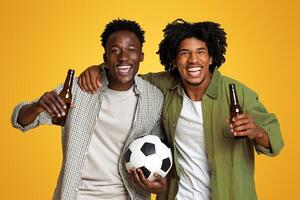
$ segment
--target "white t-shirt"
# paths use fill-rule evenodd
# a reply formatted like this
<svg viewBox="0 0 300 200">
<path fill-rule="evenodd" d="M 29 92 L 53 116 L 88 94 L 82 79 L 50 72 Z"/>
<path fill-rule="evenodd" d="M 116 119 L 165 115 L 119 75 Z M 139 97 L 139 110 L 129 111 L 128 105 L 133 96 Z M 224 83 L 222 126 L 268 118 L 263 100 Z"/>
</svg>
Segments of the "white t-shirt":
<svg viewBox="0 0 300 200">
<path fill-rule="evenodd" d="M 127 91 L 116 91 L 108 88 L 104 93 L 100 112 L 96 122 L 95 132 L 94 133 L 91 140 L 82 175 L 82 181 L 78 193 L 78 200 L 97 200 L 101 199 L 118 200 L 128 200 L 128 194 L 123 183 L 118 171 L 118 164 L 123 147 L 133 122 L 137 101 L 137 97 L 132 88 Z"/>
<path fill-rule="evenodd" d="M 180 176 L 179 187 L 178 193 L 175 200 L 207 200 L 211 199 L 210 182 L 210 169 L 209 169 L 207 156 L 205 150 L 205 144 L 203 124 L 203 119 L 202 112 L 201 101 L 194 101 L 190 100 L 188 96 L 183 91 L 183 105 L 177 125 L 175 133 L 175 140 L 176 148 L 178 153 L 179 175 Z"/>
</svg>

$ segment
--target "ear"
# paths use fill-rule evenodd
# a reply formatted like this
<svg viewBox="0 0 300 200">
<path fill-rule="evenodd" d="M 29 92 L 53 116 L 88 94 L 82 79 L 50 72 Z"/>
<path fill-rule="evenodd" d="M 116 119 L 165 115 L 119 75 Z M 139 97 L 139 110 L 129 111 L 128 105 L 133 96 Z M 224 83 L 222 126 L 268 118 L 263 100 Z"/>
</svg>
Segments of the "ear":
<svg viewBox="0 0 300 200">
<path fill-rule="evenodd" d="M 140 62 L 142 62 L 144 59 L 144 52 L 141 52 Z"/>
<path fill-rule="evenodd" d="M 209 64 L 210 66 L 213 62 L 213 57 L 209 56 L 211 57 L 208 59 L 210 59 Z"/>
<path fill-rule="evenodd" d="M 105 63 L 107 62 L 106 55 L 106 53 L 103 54 L 103 59 Z"/>
<path fill-rule="evenodd" d="M 175 58 L 172 62 L 172 65 L 175 67 L 173 68 L 177 68 L 176 61 L 176 60 Z"/>
</svg>

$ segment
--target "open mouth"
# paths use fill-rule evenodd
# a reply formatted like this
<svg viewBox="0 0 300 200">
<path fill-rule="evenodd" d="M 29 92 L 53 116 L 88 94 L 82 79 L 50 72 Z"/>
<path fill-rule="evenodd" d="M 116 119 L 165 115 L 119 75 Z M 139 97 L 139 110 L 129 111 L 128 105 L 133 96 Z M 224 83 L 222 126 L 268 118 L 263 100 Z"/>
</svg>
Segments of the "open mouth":
<svg viewBox="0 0 300 200">
<path fill-rule="evenodd" d="M 117 66 L 116 68 L 117 72 L 121 75 L 128 75 L 130 70 L 132 66 L 130 65 L 120 65 L 122 66 Z"/>
<path fill-rule="evenodd" d="M 200 74 L 202 69 L 202 67 L 189 67 L 187 70 L 188 74 L 192 76 L 196 76 Z"/>
</svg>

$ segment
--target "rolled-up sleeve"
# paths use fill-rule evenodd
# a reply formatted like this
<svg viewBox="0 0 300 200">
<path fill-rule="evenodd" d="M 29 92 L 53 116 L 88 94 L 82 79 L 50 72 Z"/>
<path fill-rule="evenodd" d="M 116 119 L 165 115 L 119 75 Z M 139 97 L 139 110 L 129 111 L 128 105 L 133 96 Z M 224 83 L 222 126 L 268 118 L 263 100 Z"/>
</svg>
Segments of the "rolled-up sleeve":
<svg viewBox="0 0 300 200">
<path fill-rule="evenodd" d="M 34 100 L 36 101 L 28 102 L 23 102 L 19 104 L 14 108 L 11 119 L 12 126 L 24 132 L 31 129 L 39 126 L 45 124 L 52 124 L 51 119 L 51 118 L 46 112 L 42 112 L 32 123 L 26 126 L 24 126 L 20 125 L 17 121 L 19 114 L 19 113 L 23 106 L 33 103 L 38 100 Z"/>
<path fill-rule="evenodd" d="M 261 154 L 265 154 L 269 156 L 275 156 L 279 154 L 284 145 L 283 139 L 282 137 L 279 123 L 276 117 L 273 113 L 269 113 L 263 105 L 258 99 L 258 97 L 255 92 L 250 92 L 250 95 L 246 98 L 248 102 L 245 104 L 249 105 L 246 107 L 246 111 L 253 117 L 257 125 L 264 129 L 270 141 L 271 148 L 267 149 L 257 144 L 255 144 L 255 148 L 258 154 L 263 153 Z"/>
</svg>

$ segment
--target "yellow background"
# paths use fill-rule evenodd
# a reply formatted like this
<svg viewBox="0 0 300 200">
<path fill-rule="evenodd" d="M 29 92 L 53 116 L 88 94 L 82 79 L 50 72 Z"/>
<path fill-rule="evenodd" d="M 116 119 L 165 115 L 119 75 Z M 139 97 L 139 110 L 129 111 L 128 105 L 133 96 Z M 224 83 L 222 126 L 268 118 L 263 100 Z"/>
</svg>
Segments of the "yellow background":
<svg viewBox="0 0 300 200">
<path fill-rule="evenodd" d="M 10 117 L 13 107 L 19 102 L 36 98 L 57 85 L 63 82 L 68 68 L 74 68 L 78 76 L 87 66 L 101 62 L 103 52 L 99 41 L 100 35 L 106 23 L 118 17 L 137 20 L 146 31 L 146 42 L 144 47 L 145 59 L 139 72 L 158 71 L 163 69 L 160 65 L 156 53 L 159 42 L 162 38 L 162 29 L 169 22 L 177 18 L 182 18 L 188 21 L 212 20 L 221 23 L 228 35 L 228 41 L 227 62 L 220 68 L 223 73 L 239 80 L 258 92 L 262 101 L 270 111 L 275 113 L 280 121 L 285 144 L 285 148 L 278 157 L 272 158 L 261 156 L 256 156 L 256 183 L 258 195 L 261 200 L 299 199 L 300 161 L 298 154 L 300 149 L 299 140 L 300 136 L 298 122 L 300 96 L 299 91 L 299 50 L 300 40 L 299 5 L 298 1 L 260 0 L 245 1 L 235 0 L 230 1 L 202 0 L 179 1 L 163 0 L 140 1 L 136 0 L 126 1 L 115 0 L 109 1 L 91 0 L 87 1 L 61 0 L 42 1 L 38 0 L 11 0 L 1 2 L 0 15 L 0 55 L 1 75 L 0 120 L 1 130 L 0 189 L 1 199 L 25 200 L 40 200 L 51 199 L 61 164 L 60 128 L 52 126 L 44 126 L 24 134 L 17 130 L 12 128 L 10 124 Z"/>
</svg>

